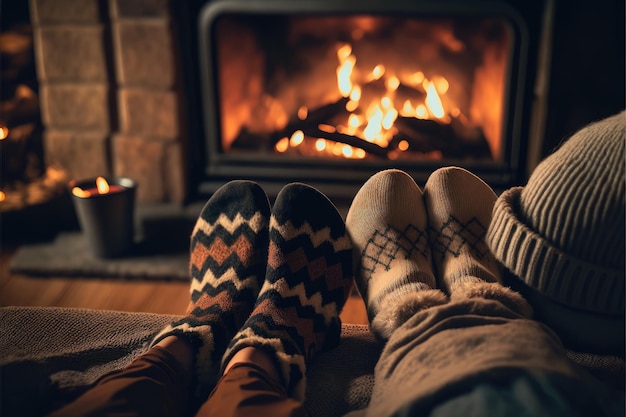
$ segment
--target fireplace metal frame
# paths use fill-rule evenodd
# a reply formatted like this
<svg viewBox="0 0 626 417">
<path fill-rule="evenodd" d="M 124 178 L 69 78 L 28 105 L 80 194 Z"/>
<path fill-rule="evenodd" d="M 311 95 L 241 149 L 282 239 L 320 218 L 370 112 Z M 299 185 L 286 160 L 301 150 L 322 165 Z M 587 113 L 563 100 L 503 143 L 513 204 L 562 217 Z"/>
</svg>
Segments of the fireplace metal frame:
<svg viewBox="0 0 626 417">
<path fill-rule="evenodd" d="M 201 11 L 198 34 L 199 46 L 200 79 L 202 92 L 206 150 L 206 177 L 200 186 L 200 191 L 210 194 L 230 179 L 252 179 L 262 184 L 271 195 L 275 195 L 284 184 L 295 181 L 305 182 L 315 186 L 330 197 L 350 200 L 364 181 L 377 171 L 389 168 L 405 169 L 420 185 L 424 183 L 431 172 L 440 167 L 448 165 L 462 166 L 476 173 L 496 189 L 503 188 L 520 183 L 526 175 L 527 161 L 533 157 L 528 153 L 541 148 L 541 112 L 537 110 L 545 99 L 545 76 L 549 72 L 547 59 L 549 43 L 545 33 L 550 30 L 551 0 L 503 0 L 469 1 L 446 0 L 432 1 L 414 1 L 392 0 L 384 2 L 351 0 L 326 0 L 304 1 L 274 0 L 218 0 L 207 3 Z M 263 158 L 253 155 L 230 155 L 220 152 L 219 84 L 214 66 L 216 49 L 212 37 L 213 24 L 220 15 L 231 12 L 270 14 L 413 14 L 417 17 L 486 16 L 502 17 L 508 20 L 515 34 L 510 58 L 503 126 L 502 158 L 492 163 L 450 160 L 410 162 L 406 161 L 351 161 L 319 159 L 288 158 L 263 154 Z"/>
</svg>

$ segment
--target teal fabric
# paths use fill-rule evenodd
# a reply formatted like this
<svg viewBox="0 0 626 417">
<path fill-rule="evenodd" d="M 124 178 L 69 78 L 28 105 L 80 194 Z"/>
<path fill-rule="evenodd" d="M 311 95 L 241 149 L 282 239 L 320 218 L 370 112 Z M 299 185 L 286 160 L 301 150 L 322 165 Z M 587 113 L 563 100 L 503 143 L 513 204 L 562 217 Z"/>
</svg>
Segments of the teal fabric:
<svg viewBox="0 0 626 417">
<path fill-rule="evenodd" d="M 507 381 L 479 383 L 468 391 L 454 395 L 449 399 L 433 407 L 429 412 L 409 405 L 398 412 L 397 417 L 421 416 L 440 417 L 475 417 L 496 416 L 519 417 L 556 416 L 580 417 L 585 416 L 595 417 L 606 416 L 624 416 L 625 399 L 624 393 L 609 389 L 599 389 L 559 375 L 521 373 Z"/>
</svg>

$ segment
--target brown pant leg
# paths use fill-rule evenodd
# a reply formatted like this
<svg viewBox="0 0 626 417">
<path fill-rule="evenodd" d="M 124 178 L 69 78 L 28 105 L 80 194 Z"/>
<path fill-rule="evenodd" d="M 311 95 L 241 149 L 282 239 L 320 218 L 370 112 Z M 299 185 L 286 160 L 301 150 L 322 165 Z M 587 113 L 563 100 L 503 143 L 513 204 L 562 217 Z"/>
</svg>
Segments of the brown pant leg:
<svg viewBox="0 0 626 417">
<path fill-rule="evenodd" d="M 99 379 L 94 386 L 71 403 L 52 413 L 49 417 L 102 416 L 185 416 L 189 411 L 190 401 L 188 376 L 181 366 L 169 352 L 157 346 L 137 358 L 125 368 L 108 374 Z"/>
<path fill-rule="evenodd" d="M 196 417 L 246 417 L 255 416 L 288 417 L 306 417 L 307 414 L 301 402 L 287 396 L 285 388 L 277 381 L 272 378 L 263 368 L 251 363 L 238 363 L 233 366 L 220 380 L 208 399 L 199 410 Z"/>
</svg>

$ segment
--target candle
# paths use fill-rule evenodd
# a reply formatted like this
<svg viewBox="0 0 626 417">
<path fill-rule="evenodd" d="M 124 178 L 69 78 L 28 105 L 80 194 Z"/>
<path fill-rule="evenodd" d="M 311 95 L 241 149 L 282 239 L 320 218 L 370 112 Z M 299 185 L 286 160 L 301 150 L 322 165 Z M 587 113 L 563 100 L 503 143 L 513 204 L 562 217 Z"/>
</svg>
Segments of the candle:
<svg viewBox="0 0 626 417">
<path fill-rule="evenodd" d="M 118 184 L 109 185 L 108 181 L 103 177 L 97 177 L 95 181 L 96 186 L 90 188 L 84 189 L 75 185 L 72 189 L 72 194 L 78 197 L 83 198 L 88 198 L 93 196 L 116 193 L 123 191 L 124 187 Z"/>
<path fill-rule="evenodd" d="M 97 178 L 70 183 L 71 195 L 81 228 L 94 255 L 103 258 L 110 258 L 124 255 L 130 252 L 134 243 L 134 205 L 136 184 L 133 180 L 126 178 L 112 178 L 107 180 L 102 176 Z"/>
</svg>

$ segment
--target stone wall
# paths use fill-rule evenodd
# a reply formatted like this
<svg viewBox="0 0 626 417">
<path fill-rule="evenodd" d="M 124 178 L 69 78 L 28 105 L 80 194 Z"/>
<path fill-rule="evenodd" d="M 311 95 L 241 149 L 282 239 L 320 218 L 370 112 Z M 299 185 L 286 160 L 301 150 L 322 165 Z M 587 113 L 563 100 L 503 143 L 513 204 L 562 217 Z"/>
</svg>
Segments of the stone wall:
<svg viewBox="0 0 626 417">
<path fill-rule="evenodd" d="M 129 177 L 138 182 L 138 201 L 147 203 L 182 202 L 186 197 L 185 130 L 180 60 L 177 56 L 178 45 L 176 21 L 172 18 L 174 3 L 169 0 L 30 0 L 31 21 L 33 25 L 37 74 L 40 87 L 41 110 L 44 127 L 44 153 L 48 164 L 61 166 L 73 180 L 103 175 Z"/>
</svg>

